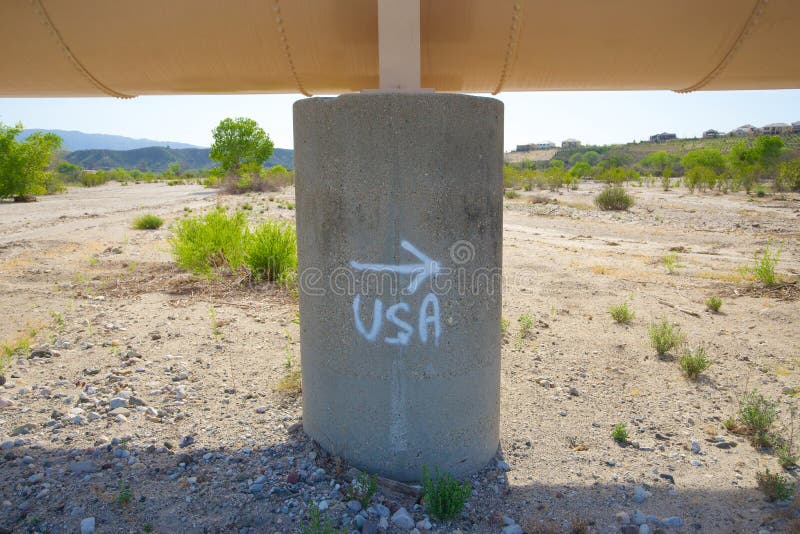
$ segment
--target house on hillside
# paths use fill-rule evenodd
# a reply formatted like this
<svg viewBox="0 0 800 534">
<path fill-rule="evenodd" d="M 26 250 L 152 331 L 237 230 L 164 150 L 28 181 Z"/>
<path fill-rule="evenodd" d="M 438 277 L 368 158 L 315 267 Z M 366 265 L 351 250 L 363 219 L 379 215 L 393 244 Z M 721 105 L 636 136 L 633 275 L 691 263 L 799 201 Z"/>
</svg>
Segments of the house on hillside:
<svg viewBox="0 0 800 534">
<path fill-rule="evenodd" d="M 702 137 L 705 139 L 718 138 L 724 135 L 725 134 L 714 129 L 710 129 L 703 132 Z"/>
<path fill-rule="evenodd" d="M 731 131 L 729 135 L 738 137 L 754 135 L 758 133 L 758 129 L 754 126 L 749 124 L 745 124 Z"/>
<path fill-rule="evenodd" d="M 796 134 L 800 134 L 800 121 L 798 121 L 792 123 L 792 132 Z"/>
<path fill-rule="evenodd" d="M 554 142 L 550 141 L 544 141 L 535 144 L 535 149 L 538 150 L 544 150 L 556 148 L 556 146 Z"/>
<path fill-rule="evenodd" d="M 792 125 L 785 123 L 774 123 L 763 126 L 760 130 L 761 135 L 783 135 L 788 134 L 792 132 Z"/>
<path fill-rule="evenodd" d="M 532 150 L 533 150 L 533 144 L 529 143 L 530 144 L 518 145 L 517 144 L 515 152 L 528 152 Z"/>
<path fill-rule="evenodd" d="M 562 140 L 561 147 L 564 148 L 577 148 L 581 146 L 581 142 L 579 140 L 570 138 L 563 141 Z"/>
<path fill-rule="evenodd" d="M 677 139 L 677 135 L 673 133 L 661 132 L 663 133 L 652 135 L 650 137 L 650 142 L 658 143 L 667 141 Z"/>
</svg>

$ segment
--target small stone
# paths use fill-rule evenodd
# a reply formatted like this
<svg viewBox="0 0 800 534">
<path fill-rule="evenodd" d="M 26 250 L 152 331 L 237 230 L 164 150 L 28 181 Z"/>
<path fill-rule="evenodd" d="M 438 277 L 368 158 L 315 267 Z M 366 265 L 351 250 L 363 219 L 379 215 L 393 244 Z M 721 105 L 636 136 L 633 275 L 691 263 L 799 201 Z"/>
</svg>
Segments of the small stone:
<svg viewBox="0 0 800 534">
<path fill-rule="evenodd" d="M 700 454 L 701 452 L 700 442 L 697 440 L 691 440 L 691 449 L 694 454 Z"/>
<path fill-rule="evenodd" d="M 389 508 L 382 504 L 375 504 L 374 508 L 380 517 L 387 517 L 387 519 L 390 515 L 390 511 Z"/>
<path fill-rule="evenodd" d="M 633 501 L 639 504 L 643 503 L 646 499 L 652 495 L 652 493 L 646 490 L 640 486 L 635 486 L 634 492 Z"/>
<path fill-rule="evenodd" d="M 666 480 L 672 484 L 675 484 L 674 478 L 672 475 L 664 473 L 662 473 L 658 476 L 661 478 L 665 480 Z"/>
<path fill-rule="evenodd" d="M 378 534 L 380 525 L 378 520 L 372 519 L 365 519 L 361 528 L 361 534 Z M 381 518 L 382 521 L 385 521 L 385 518 Z"/>
<path fill-rule="evenodd" d="M 580 394 L 579 390 L 578 389 L 574 387 L 570 387 L 569 392 L 570 395 L 573 396 L 579 396 Z"/>
<path fill-rule="evenodd" d="M 267 409 L 267 407 L 265 406 L 260 406 L 256 408 L 256 413 L 261 414 L 262 414 L 266 413 Z"/>
<path fill-rule="evenodd" d="M 631 522 L 636 525 L 640 525 L 646 523 L 646 517 L 644 513 L 637 509 L 631 515 Z"/>
<path fill-rule="evenodd" d="M 129 402 L 127 398 L 119 397 L 114 397 L 109 402 L 109 410 L 113 410 L 119 408 L 123 408 L 127 407 Z"/>
<path fill-rule="evenodd" d="M 291 470 L 287 475 L 286 479 L 287 483 L 291 484 L 295 484 L 300 481 L 298 480 L 300 479 L 299 474 L 296 470 Z"/>
<path fill-rule="evenodd" d="M 691 461 L 690 459 L 690 464 L 695 467 L 700 467 L 703 465 L 702 462 L 696 459 L 692 459 Z"/>
<path fill-rule="evenodd" d="M 347 508 L 353 512 L 356 513 L 360 511 L 362 507 L 361 503 L 359 501 L 355 500 L 351 500 L 347 502 Z"/>
<path fill-rule="evenodd" d="M 410 515 L 406 508 L 401 507 L 391 516 L 391 520 L 392 524 L 399 528 L 407 530 L 414 528 L 415 524 L 413 519 Z"/>
<path fill-rule="evenodd" d="M 677 516 L 673 516 L 662 519 L 661 522 L 664 526 L 680 528 L 683 524 L 682 519 Z"/>
<path fill-rule="evenodd" d="M 0 397 L 0 409 L 2 409 L 10 407 L 14 405 L 14 401 L 10 399 L 4 397 Z"/>
<path fill-rule="evenodd" d="M 81 534 L 95 534 L 96 530 L 95 519 L 94 517 L 88 517 L 90 518 L 85 518 L 81 520 L 80 526 L 80 530 Z"/>
<path fill-rule="evenodd" d="M 626 524 L 630 523 L 630 516 L 627 512 L 621 511 L 623 512 L 618 512 L 615 516 L 616 521 L 622 524 Z"/>
<path fill-rule="evenodd" d="M 329 508 L 329 504 L 327 500 L 323 500 L 319 503 L 318 507 L 319 511 L 324 511 L 328 509 Z"/>
<path fill-rule="evenodd" d="M 502 529 L 502 534 L 523 534 L 523 531 L 521 526 L 516 524 L 508 526 L 507 526 Z"/>
<path fill-rule="evenodd" d="M 16 427 L 10 434 L 11 437 L 30 434 L 37 426 L 31 423 L 29 423 Z"/>
<path fill-rule="evenodd" d="M 648 525 L 646 524 L 642 524 L 639 528 L 639 534 L 650 534 L 650 529 Z"/>
<path fill-rule="evenodd" d="M 496 466 L 497 464 L 497 468 L 501 470 L 506 472 L 511 470 L 509 464 L 502 460 L 498 460 Z"/>
<path fill-rule="evenodd" d="M 194 437 L 190 435 L 187 435 L 182 437 L 179 443 L 179 447 L 184 448 L 189 446 L 193 444 L 195 441 Z"/>
<path fill-rule="evenodd" d="M 75 463 L 70 466 L 70 470 L 75 474 L 84 474 L 93 473 L 99 470 L 92 462 L 87 460 Z"/>
</svg>

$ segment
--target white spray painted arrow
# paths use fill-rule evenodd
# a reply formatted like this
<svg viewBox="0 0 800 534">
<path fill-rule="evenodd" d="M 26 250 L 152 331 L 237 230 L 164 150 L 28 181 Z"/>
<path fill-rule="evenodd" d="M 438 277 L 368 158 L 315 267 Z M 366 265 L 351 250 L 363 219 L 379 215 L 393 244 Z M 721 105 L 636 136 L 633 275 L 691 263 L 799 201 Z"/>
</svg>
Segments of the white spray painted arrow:
<svg viewBox="0 0 800 534">
<path fill-rule="evenodd" d="M 351 261 L 350 266 L 355 270 L 391 272 L 401 274 L 407 274 L 412 275 L 409 284 L 406 289 L 407 292 L 412 293 L 416 291 L 428 277 L 435 275 L 440 271 L 440 266 L 438 262 L 433 260 L 424 254 L 408 241 L 404 240 L 400 244 L 403 249 L 408 251 L 419 259 L 421 263 L 396 265 L 363 263 Z"/>
</svg>

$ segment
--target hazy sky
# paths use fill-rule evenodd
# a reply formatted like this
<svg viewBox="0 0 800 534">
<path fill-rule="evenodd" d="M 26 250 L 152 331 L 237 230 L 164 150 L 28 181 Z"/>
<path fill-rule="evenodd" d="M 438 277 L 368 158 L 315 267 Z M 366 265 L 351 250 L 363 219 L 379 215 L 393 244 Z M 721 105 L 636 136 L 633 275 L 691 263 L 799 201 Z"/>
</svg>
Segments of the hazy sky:
<svg viewBox="0 0 800 534">
<path fill-rule="evenodd" d="M 548 140 L 560 143 L 564 138 L 573 137 L 586 143 L 607 144 L 646 139 L 649 135 L 663 131 L 674 132 L 680 137 L 700 136 L 703 130 L 710 128 L 726 131 L 746 123 L 760 126 L 768 123 L 800 121 L 800 90 L 766 91 L 700 92 L 689 94 L 678 94 L 666 91 L 614 92 L 545 92 L 505 93 L 498 96 L 505 104 L 505 150 L 511 150 L 518 144 Z M 206 146 L 211 144 L 211 129 L 224 117 L 245 116 L 255 119 L 270 135 L 277 147 L 292 148 L 292 103 L 302 97 L 295 95 L 247 95 L 243 96 L 180 96 L 140 97 L 129 100 L 106 98 L 24 99 L 0 99 L 0 121 L 7 124 L 21 121 L 27 128 L 47 128 L 122 135 L 131 137 L 183 142 Z"/>
</svg>

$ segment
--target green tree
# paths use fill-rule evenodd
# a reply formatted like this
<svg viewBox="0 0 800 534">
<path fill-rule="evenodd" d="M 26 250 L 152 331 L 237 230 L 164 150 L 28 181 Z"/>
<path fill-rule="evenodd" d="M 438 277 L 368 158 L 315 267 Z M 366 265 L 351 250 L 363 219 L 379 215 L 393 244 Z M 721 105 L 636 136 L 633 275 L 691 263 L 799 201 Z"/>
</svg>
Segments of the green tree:
<svg viewBox="0 0 800 534">
<path fill-rule="evenodd" d="M 60 161 L 56 167 L 56 171 L 60 179 L 66 182 L 72 182 L 76 183 L 80 181 L 83 168 L 78 165 L 65 161 Z"/>
<path fill-rule="evenodd" d="M 169 176 L 179 177 L 181 174 L 181 164 L 178 162 L 174 162 L 169 164 L 165 174 Z"/>
<path fill-rule="evenodd" d="M 600 159 L 601 155 L 597 151 L 591 150 L 583 153 L 581 160 L 587 163 L 591 166 L 594 166 Z"/>
<path fill-rule="evenodd" d="M 640 160 L 639 165 L 645 169 L 653 172 L 655 176 L 660 176 L 664 177 L 667 169 L 670 169 L 670 173 L 678 165 L 680 161 L 678 157 L 667 153 L 666 151 L 658 151 L 649 154 Z"/>
<path fill-rule="evenodd" d="M 578 178 L 591 176 L 592 168 L 586 161 L 581 161 L 577 163 L 570 169 L 569 174 L 574 177 Z"/>
<path fill-rule="evenodd" d="M 681 158 L 681 164 L 688 170 L 698 166 L 706 167 L 718 174 L 724 171 L 726 167 L 725 159 L 719 151 L 715 149 L 701 149 L 691 151 Z"/>
<path fill-rule="evenodd" d="M 60 137 L 51 133 L 36 132 L 20 143 L 16 139 L 17 135 L 22 132 L 23 128 L 21 122 L 12 127 L 0 123 L 0 198 L 15 198 L 15 200 L 26 200 L 35 195 L 46 193 L 46 183 L 48 176 L 48 169 L 55 153 L 60 148 L 62 141 Z"/>
<path fill-rule="evenodd" d="M 243 173 L 257 170 L 272 155 L 274 146 L 268 135 L 253 119 L 240 117 L 235 119 L 227 118 L 222 120 L 212 133 L 214 139 L 209 156 L 220 163 L 224 174 L 239 175 Z"/>
</svg>

